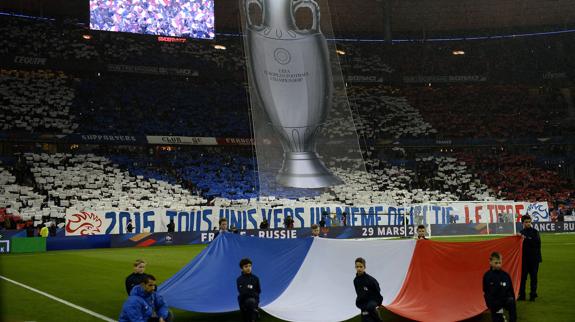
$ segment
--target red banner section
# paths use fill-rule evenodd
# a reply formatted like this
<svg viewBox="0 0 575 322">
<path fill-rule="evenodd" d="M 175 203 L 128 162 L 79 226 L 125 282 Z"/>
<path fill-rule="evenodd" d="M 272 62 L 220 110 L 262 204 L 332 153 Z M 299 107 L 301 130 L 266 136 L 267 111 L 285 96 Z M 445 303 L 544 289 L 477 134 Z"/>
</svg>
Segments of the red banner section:
<svg viewBox="0 0 575 322">
<path fill-rule="evenodd" d="M 397 314 L 418 321 L 461 321 L 480 314 L 487 309 L 483 296 L 482 283 L 484 273 L 489 270 L 489 257 L 491 253 L 496 251 L 502 253 L 503 269 L 510 274 L 516 295 L 518 294 L 520 283 L 522 247 L 522 238 L 517 236 L 478 242 L 439 242 L 427 240 L 421 240 L 417 243 L 407 276 L 402 288 L 397 297 L 387 308 Z"/>
</svg>

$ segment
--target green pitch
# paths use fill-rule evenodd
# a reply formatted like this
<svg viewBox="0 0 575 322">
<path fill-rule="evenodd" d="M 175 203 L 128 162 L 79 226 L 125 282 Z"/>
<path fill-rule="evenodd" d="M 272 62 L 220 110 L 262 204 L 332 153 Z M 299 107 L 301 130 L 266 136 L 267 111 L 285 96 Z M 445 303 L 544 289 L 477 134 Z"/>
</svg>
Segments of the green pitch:
<svg viewBox="0 0 575 322">
<path fill-rule="evenodd" d="M 154 274 L 160 283 L 178 271 L 205 247 L 200 244 L 190 246 L 164 246 L 145 248 L 80 250 L 76 251 L 59 251 L 35 254 L 0 255 L 0 275 L 19 282 L 110 318 L 117 319 L 123 302 L 126 298 L 123 279 L 132 271 L 132 262 L 139 257 L 147 261 L 147 272 Z M 519 321 L 539 322 L 544 321 L 575 321 L 575 280 L 572 273 L 575 268 L 575 234 L 551 235 L 543 234 L 542 238 L 543 244 L 543 260 L 539 274 L 539 297 L 535 303 L 525 302 L 518 302 L 518 313 Z M 0 321 L 26 321 L 51 322 L 70 321 L 77 322 L 102 320 L 16 285 L 0 279 Z M 176 321 L 208 321 L 235 322 L 241 320 L 239 313 L 219 314 L 199 314 L 175 310 Z M 389 312 L 382 312 L 383 321 L 409 321 Z M 486 238 L 450 238 L 436 240 L 462 241 L 481 240 Z M 490 321 L 488 314 L 484 314 L 468 321 Z M 261 322 L 281 321 L 265 314 Z M 359 317 L 349 321 L 360 321 Z"/>
</svg>

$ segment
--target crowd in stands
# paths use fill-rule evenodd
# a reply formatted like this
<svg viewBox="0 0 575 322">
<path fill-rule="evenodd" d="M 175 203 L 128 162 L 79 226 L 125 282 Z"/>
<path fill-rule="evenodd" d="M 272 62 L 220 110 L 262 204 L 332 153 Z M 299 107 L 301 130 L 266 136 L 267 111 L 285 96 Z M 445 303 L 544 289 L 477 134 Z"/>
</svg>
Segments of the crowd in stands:
<svg viewBox="0 0 575 322">
<path fill-rule="evenodd" d="M 243 87 L 228 85 L 224 89 L 216 82 L 198 84 L 181 78 L 165 78 L 125 75 L 121 77 L 116 75 L 83 78 L 78 85 L 74 113 L 82 126 L 76 132 L 88 134 L 121 134 L 199 136 L 238 137 L 250 137 L 250 125 L 247 107 L 247 98 Z M 225 89 L 225 95 L 221 94 Z"/>
<path fill-rule="evenodd" d="M 483 154 L 470 151 L 453 154 L 439 153 L 428 148 L 407 155 L 406 148 L 398 145 L 383 152 L 376 145 L 380 142 L 395 142 L 399 139 L 486 138 L 500 139 L 562 135 L 568 109 L 561 92 L 555 88 L 512 84 L 502 85 L 489 82 L 463 85 L 400 86 L 348 84 L 346 88 L 337 87 L 332 110 L 322 130 L 325 139 L 355 138 L 358 131 L 362 152 L 342 144 L 342 157 L 331 160 L 327 165 L 345 184 L 327 189 L 308 191 L 301 197 L 285 188 L 273 195 L 261 194 L 276 175 L 258 172 L 252 147 L 217 147 L 164 150 L 152 146 L 134 148 L 133 152 L 112 149 L 93 152 L 70 151 L 68 147 L 29 151 L 0 164 L 0 222 L 33 222 L 35 226 L 50 219 L 60 223 L 68 208 L 80 210 L 167 208 L 184 208 L 201 205 L 230 206 L 256 203 L 275 206 L 297 203 L 322 204 L 408 204 L 428 201 L 487 200 L 503 199 L 570 203 L 575 198 L 573 184 L 552 168 L 546 169 L 531 156 L 518 153 Z M 233 74 L 243 81 L 245 61 L 240 37 L 223 37 L 226 50 L 216 50 L 211 42 L 159 43 L 154 39 L 125 34 L 95 33 L 91 39 L 81 38 L 87 31 L 73 24 L 0 17 L 0 55 L 19 55 L 107 63 L 161 66 L 211 70 L 214 77 L 163 76 L 87 70 L 59 71 L 26 69 L 0 66 L 0 134 L 41 133 L 72 134 L 204 136 L 248 138 L 253 135 L 247 92 L 242 81 L 219 76 Z M 462 57 L 452 57 L 451 52 L 457 45 L 412 44 L 386 45 L 365 44 L 343 45 L 342 67 L 345 73 L 400 75 L 484 74 L 497 68 L 521 69 L 533 59 L 524 52 L 534 41 L 526 40 L 511 52 L 519 51 L 524 60 L 519 64 L 509 60 L 510 54 L 492 55 L 511 39 L 494 43 L 478 42 Z M 557 56 L 566 37 L 546 37 L 543 45 L 533 45 L 533 51 L 553 57 L 552 62 L 538 62 L 538 71 L 562 71 Z M 424 54 L 421 60 L 413 59 L 421 50 Z"/>
<path fill-rule="evenodd" d="M 462 153 L 458 155 L 458 159 L 465 160 L 484 183 L 490 187 L 499 198 L 510 200 L 543 201 L 547 200 L 554 201 L 561 201 L 575 199 L 575 191 L 572 184 L 562 177 L 555 171 L 543 168 L 537 164 L 535 156 L 526 154 L 502 152 L 497 153 Z"/>
<path fill-rule="evenodd" d="M 573 34 L 567 33 L 556 35 L 543 35 L 535 37 L 513 37 L 497 39 L 475 40 L 429 41 L 396 42 L 392 44 L 378 42 L 346 43 L 337 43 L 338 48 L 346 53 L 341 59 L 345 71 L 353 75 L 382 75 L 386 79 L 399 75 L 411 76 L 416 75 L 481 75 L 491 79 L 504 79 L 508 81 L 524 81 L 525 76 L 534 78 L 540 77 L 547 72 L 557 73 L 568 72 L 575 62 L 568 53 L 573 51 Z M 460 52 L 456 56 L 453 52 Z"/>
<path fill-rule="evenodd" d="M 33 154 L 25 154 L 26 161 L 30 167 L 35 179 L 37 189 L 41 191 L 54 201 L 56 206 L 78 210 L 89 209 L 105 209 L 116 208 L 129 210 L 133 209 L 166 207 L 171 208 L 184 208 L 202 204 L 203 198 L 192 195 L 188 191 L 177 184 L 172 185 L 162 180 L 157 180 L 153 178 L 145 179 L 143 175 L 131 176 L 128 171 L 121 169 L 107 158 L 91 154 L 66 154 L 62 153 L 50 154 Z"/>
<path fill-rule="evenodd" d="M 96 210 L 114 209 L 125 210 L 164 208 L 185 209 L 192 206 L 214 204 L 222 205 L 247 204 L 255 201 L 258 196 L 258 176 L 254 169 L 254 160 L 247 150 L 234 152 L 223 148 L 209 148 L 175 152 L 162 152 L 154 156 L 143 153 L 112 154 L 105 157 L 89 153 L 66 154 L 27 153 L 22 156 L 33 177 L 31 186 L 13 185 L 14 177 L 8 172 L 2 189 L 8 197 L 17 188 L 20 193 L 5 200 L 11 200 L 10 205 L 27 221 L 38 213 L 56 218 L 63 218 L 68 207 L 80 211 L 85 209 Z M 356 204 L 389 203 L 407 204 L 427 200 L 458 200 L 467 198 L 486 200 L 493 199 L 488 189 L 479 183 L 470 183 L 472 177 L 462 163 L 458 163 L 455 158 L 431 157 L 417 162 L 434 164 L 434 171 L 426 173 L 422 170 L 415 171 L 382 163 L 374 166 L 381 161 L 368 161 L 375 164 L 370 172 L 339 168 L 332 168 L 335 174 L 344 180 L 345 184 L 299 198 L 297 202 L 331 204 L 329 203 Z M 279 196 L 268 199 L 271 205 L 284 205 L 296 202 Z M 434 184 L 422 185 L 417 183 L 417 177 L 424 177 Z M 31 194 L 35 199 L 22 195 L 25 191 Z"/>
<path fill-rule="evenodd" d="M 354 121 L 358 131 L 364 138 L 369 139 L 385 138 L 389 139 L 424 137 L 437 133 L 436 129 L 432 128 L 431 124 L 425 121 L 420 112 L 404 97 L 397 95 L 397 89 L 386 86 L 378 85 L 380 86 L 351 86 L 348 91 L 351 107 L 354 112 Z"/>
<path fill-rule="evenodd" d="M 79 127 L 71 110 L 72 104 L 75 97 L 75 93 L 71 86 L 71 79 L 62 72 L 47 70 L 41 70 L 33 71 L 0 69 L 0 130 L 16 132 L 44 132 L 71 133 Z"/>
<path fill-rule="evenodd" d="M 120 63 L 136 65 L 145 65 L 187 68 L 199 68 L 208 71 L 218 68 L 230 71 L 238 70 L 243 71 L 244 64 L 241 37 L 231 37 L 223 39 L 225 50 L 216 50 L 213 45 L 222 42 L 220 38 L 216 41 L 188 41 L 184 43 L 168 43 L 158 42 L 155 37 L 128 34 L 124 33 L 98 32 L 91 32 L 86 25 L 71 21 L 58 21 L 23 19 L 11 17 L 0 16 L 0 55 L 50 58 L 59 61 L 89 61 L 104 63 Z"/>
<path fill-rule="evenodd" d="M 0 162 L 0 227 L 7 229 L 23 228 L 24 221 L 28 222 L 32 221 L 32 226 L 41 224 L 45 220 L 50 217 L 57 218 L 56 212 L 52 212 L 47 201 L 47 197 L 43 194 L 37 192 L 33 187 L 20 184 L 13 172 L 17 172 L 17 166 L 11 161 L 4 165 L 5 160 Z"/>
<path fill-rule="evenodd" d="M 407 99 L 436 130 L 445 138 L 514 138 L 552 136 L 560 135 L 563 125 L 563 119 L 567 113 L 566 105 L 561 93 L 556 90 L 549 89 L 542 91 L 538 88 L 516 85 L 484 85 L 461 85 L 420 87 L 407 87 L 402 89 L 402 93 Z"/>
<path fill-rule="evenodd" d="M 337 42 L 336 46 L 342 53 L 340 59 L 344 73 L 355 75 L 381 75 L 387 78 L 393 75 L 482 75 L 492 79 L 523 80 L 526 75 L 539 78 L 545 73 L 568 73 L 575 63 L 572 57 L 574 35 L 570 33 L 552 35 L 466 41 L 432 42 L 415 41 L 390 44 L 379 42 Z M 69 21 L 35 20 L 1 16 L 0 21 L 0 55 L 16 55 L 62 59 L 92 60 L 102 62 L 125 63 L 177 67 L 205 67 L 207 71 L 214 67 L 233 72 L 243 72 L 245 64 L 241 37 L 217 35 L 216 41 L 188 41 L 184 43 L 159 43 L 154 37 L 108 32 L 93 32 L 89 40 L 82 37 L 90 33 L 86 24 Z M 214 43 L 223 46 L 225 50 L 214 49 Z M 460 55 L 453 55 L 454 51 L 464 52 Z"/>
<path fill-rule="evenodd" d="M 10 69 L 0 69 L 0 129 L 6 131 L 22 131 L 38 133 L 62 133 L 139 135 L 171 135 L 237 137 L 251 136 L 247 94 L 243 87 L 217 81 L 200 83 L 180 78 L 106 74 L 100 76 L 67 74 L 61 71 L 41 70 L 29 71 Z M 558 90 L 516 85 L 462 85 L 400 88 L 379 85 L 375 86 L 349 86 L 347 93 L 354 123 L 350 122 L 349 108 L 335 108 L 324 128 L 329 137 L 348 135 L 358 130 L 363 139 L 387 139 L 432 137 L 451 138 L 514 138 L 555 136 L 563 134 L 567 109 L 563 96 Z M 346 98 L 338 96 L 342 103 L 347 104 Z"/>
</svg>

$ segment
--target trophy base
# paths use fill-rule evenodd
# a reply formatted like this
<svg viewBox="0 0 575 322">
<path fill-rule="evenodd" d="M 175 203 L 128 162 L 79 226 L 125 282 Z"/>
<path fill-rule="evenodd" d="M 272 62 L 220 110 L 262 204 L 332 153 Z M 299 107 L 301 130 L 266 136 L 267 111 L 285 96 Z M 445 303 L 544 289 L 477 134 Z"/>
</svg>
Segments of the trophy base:
<svg viewBox="0 0 575 322">
<path fill-rule="evenodd" d="M 291 152 L 289 153 L 284 153 L 284 160 L 282 168 L 276 178 L 278 183 L 284 186 L 298 188 L 323 188 L 342 184 L 344 182 L 329 171 L 315 152 Z"/>
</svg>

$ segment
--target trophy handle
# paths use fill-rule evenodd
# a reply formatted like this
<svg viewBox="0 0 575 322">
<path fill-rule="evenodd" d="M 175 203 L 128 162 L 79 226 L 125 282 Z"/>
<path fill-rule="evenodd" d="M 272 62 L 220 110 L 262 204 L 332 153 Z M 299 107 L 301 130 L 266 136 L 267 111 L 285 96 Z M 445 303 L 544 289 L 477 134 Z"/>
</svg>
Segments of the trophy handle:
<svg viewBox="0 0 575 322">
<path fill-rule="evenodd" d="M 260 8 L 262 16 L 262 24 L 264 20 L 265 22 L 265 11 L 263 5 L 263 1 L 261 0 L 246 0 L 244 1 L 245 7 L 245 11 L 247 19 L 248 27 L 250 27 L 256 29 L 262 28 L 263 30 L 263 25 L 258 25 L 258 26 L 253 25 L 250 15 L 249 8 L 251 4 L 255 4 Z"/>
<path fill-rule="evenodd" d="M 293 4 L 293 13 L 295 14 L 296 11 L 301 8 L 306 8 L 310 9 L 312 13 L 313 19 L 312 25 L 310 30 L 317 32 L 319 32 L 320 16 L 320 9 L 318 3 L 313 0 L 296 0 Z"/>
</svg>

